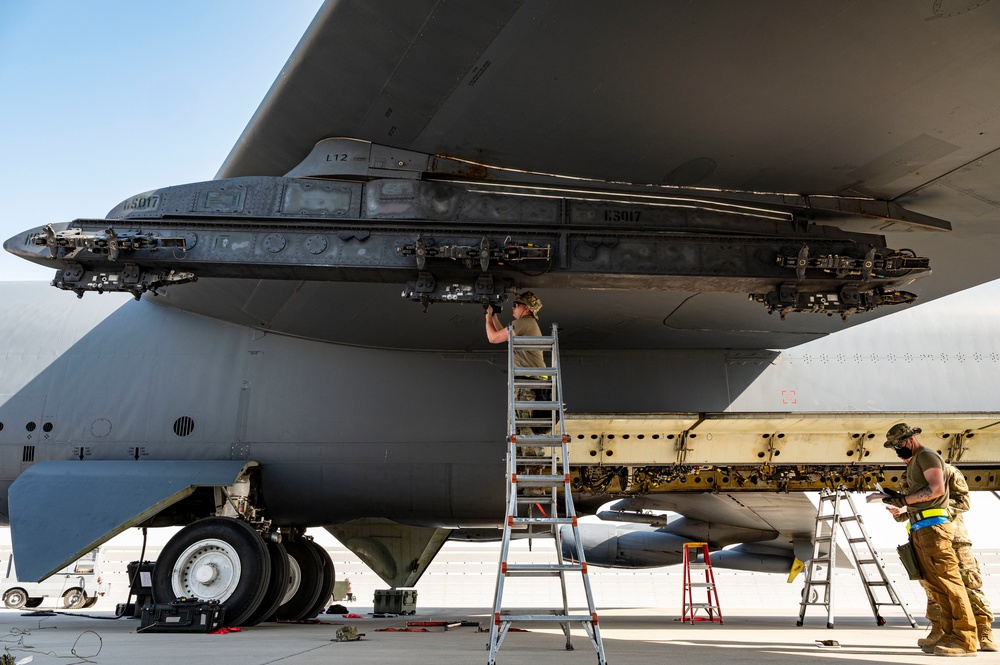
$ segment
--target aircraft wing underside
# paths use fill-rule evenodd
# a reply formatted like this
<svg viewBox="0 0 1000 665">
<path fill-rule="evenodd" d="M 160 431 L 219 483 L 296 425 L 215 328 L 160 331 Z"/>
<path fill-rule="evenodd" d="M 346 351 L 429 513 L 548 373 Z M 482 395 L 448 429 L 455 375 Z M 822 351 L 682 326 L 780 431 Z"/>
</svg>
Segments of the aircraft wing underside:
<svg viewBox="0 0 1000 665">
<path fill-rule="evenodd" d="M 1000 94 L 994 80 L 1000 65 L 1000 8 L 995 2 L 956 6 L 942 2 L 712 3 L 635 2 L 623 7 L 588 1 L 458 3 L 330 1 L 322 8 L 217 176 L 259 182 L 217 181 L 213 191 L 185 192 L 166 208 L 167 190 L 152 190 L 123 202 L 109 218 L 75 226 L 72 237 L 39 228 L 9 241 L 10 252 L 41 241 L 38 256 L 61 268 L 56 283 L 72 290 L 129 290 L 137 295 L 167 284 L 161 304 L 275 332 L 343 343 L 400 348 L 471 349 L 482 343 L 476 316 L 453 303 L 498 300 L 513 288 L 538 288 L 566 327 L 565 348 L 787 348 L 892 311 L 879 305 L 927 301 L 1000 276 L 993 252 L 1000 195 Z M 472 182 L 449 227 L 433 216 L 458 199 L 423 171 L 401 175 L 415 154 L 465 165 L 450 175 Z M 321 171 L 355 157 L 333 149 L 309 155 L 319 141 L 344 136 L 387 148 L 396 160 L 373 161 L 369 171 Z M 647 194 L 674 211 L 698 209 L 697 236 L 636 203 Z M 498 173 L 536 188 L 502 192 L 504 204 L 483 189 Z M 387 207 L 421 197 L 439 211 L 415 210 L 386 221 Z M 792 226 L 765 242 L 757 215 L 778 216 Z M 382 194 L 357 194 L 347 206 L 333 182 L 362 186 Z M 263 190 L 282 215 L 242 207 Z M 595 275 L 575 268 L 606 255 L 617 256 Z M 720 222 L 715 207 L 722 198 L 742 211 Z M 822 274 L 840 279 L 833 288 L 799 286 Z M 551 246 L 551 262 L 530 260 L 539 243 Z M 825 228 L 848 235 L 831 246 Z M 918 265 L 889 264 L 901 257 L 923 259 Z M 852 314 L 849 320 L 801 313 Z M 424 193 L 399 194 L 407 182 Z"/>
<path fill-rule="evenodd" d="M 877 3 L 712 3 L 634 2 L 623 8 L 598 2 L 543 2 L 439 3 L 430 0 L 404 3 L 330 2 L 324 7 L 219 173 L 219 177 L 286 174 L 324 137 L 351 136 L 404 149 L 459 157 L 476 163 L 619 182 L 805 194 L 873 196 L 952 223 L 953 231 L 941 235 L 888 222 L 881 229 L 891 246 L 911 248 L 930 259 L 934 274 L 911 289 L 924 301 L 999 277 L 992 251 L 1000 193 L 1000 91 L 993 83 L 1000 64 L 1000 8 L 994 3 L 887 2 Z M 688 327 L 731 336 L 749 326 L 774 339 L 770 349 L 795 344 L 788 331 L 824 333 L 840 328 L 822 317 L 795 316 L 794 328 L 748 316 L 738 296 L 701 293 L 698 288 L 684 295 Z"/>
</svg>

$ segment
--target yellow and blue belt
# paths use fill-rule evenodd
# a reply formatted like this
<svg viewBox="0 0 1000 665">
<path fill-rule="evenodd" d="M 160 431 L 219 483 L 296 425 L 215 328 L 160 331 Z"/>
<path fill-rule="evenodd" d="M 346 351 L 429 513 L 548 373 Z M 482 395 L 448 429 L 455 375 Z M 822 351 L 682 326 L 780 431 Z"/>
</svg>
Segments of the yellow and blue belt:
<svg viewBox="0 0 1000 665">
<path fill-rule="evenodd" d="M 943 509 L 927 509 L 915 514 L 918 519 L 914 522 L 911 516 L 911 522 L 907 524 L 907 531 L 910 532 L 951 521 L 949 510 Z"/>
</svg>

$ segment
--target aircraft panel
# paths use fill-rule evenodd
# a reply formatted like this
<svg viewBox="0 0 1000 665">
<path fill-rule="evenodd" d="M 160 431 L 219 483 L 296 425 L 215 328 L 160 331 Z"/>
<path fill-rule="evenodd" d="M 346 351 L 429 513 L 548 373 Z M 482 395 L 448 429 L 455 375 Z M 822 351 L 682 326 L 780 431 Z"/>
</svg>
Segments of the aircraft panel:
<svg viewBox="0 0 1000 665">
<path fill-rule="evenodd" d="M 959 414 L 955 413 L 796 413 L 746 414 L 734 413 L 605 415 L 573 413 L 567 414 L 566 427 L 575 444 L 570 451 L 571 464 L 659 465 L 680 464 L 696 465 L 759 464 L 857 464 L 899 466 L 900 462 L 892 450 L 883 447 L 884 434 L 893 424 L 903 421 L 919 423 L 922 429 L 921 441 L 954 462 L 1000 464 L 1000 413 Z"/>
</svg>

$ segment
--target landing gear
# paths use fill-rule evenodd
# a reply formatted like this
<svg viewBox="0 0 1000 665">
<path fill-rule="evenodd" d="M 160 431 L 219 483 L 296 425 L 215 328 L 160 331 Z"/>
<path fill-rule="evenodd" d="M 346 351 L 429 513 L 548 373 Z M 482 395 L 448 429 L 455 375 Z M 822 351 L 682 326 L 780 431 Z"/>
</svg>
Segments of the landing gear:
<svg viewBox="0 0 1000 665">
<path fill-rule="evenodd" d="M 261 536 L 248 524 L 235 518 L 225 517 L 207 517 L 186 527 L 171 538 L 161 552 L 153 571 L 152 590 L 154 602 L 167 603 L 180 598 L 196 598 L 203 601 L 217 601 L 225 607 L 227 625 L 236 626 L 245 625 L 260 605 L 268 589 L 271 571 L 269 553 Z"/>
<path fill-rule="evenodd" d="M 319 553 L 322 548 L 314 546 L 313 542 L 302 537 L 298 537 L 284 543 L 289 559 L 289 582 L 281 604 L 273 615 L 273 619 L 293 621 L 311 618 L 310 612 L 318 605 L 324 576 L 323 570 L 324 560 Z M 330 568 L 332 572 L 332 562 Z"/>
<path fill-rule="evenodd" d="M 282 602 L 289 583 L 289 561 L 287 551 L 281 543 L 268 542 L 266 545 L 269 557 L 270 573 L 270 580 L 261 602 L 258 607 L 244 623 L 244 625 L 251 626 L 267 620 L 272 617 Z"/>
<path fill-rule="evenodd" d="M 321 560 L 323 567 L 319 594 L 315 603 L 306 614 L 305 619 L 314 618 L 326 608 L 331 598 L 335 581 L 335 571 L 333 563 L 329 555 L 325 549 L 314 541 L 307 541 L 317 552 Z"/>
</svg>

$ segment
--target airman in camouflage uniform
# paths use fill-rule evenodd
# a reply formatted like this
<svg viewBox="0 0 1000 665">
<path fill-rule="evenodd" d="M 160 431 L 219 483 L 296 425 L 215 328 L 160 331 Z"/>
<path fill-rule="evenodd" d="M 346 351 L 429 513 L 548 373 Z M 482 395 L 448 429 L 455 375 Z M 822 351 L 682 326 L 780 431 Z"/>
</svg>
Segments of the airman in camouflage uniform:
<svg viewBox="0 0 1000 665">
<path fill-rule="evenodd" d="M 979 646 L 976 621 L 960 571 L 958 559 L 953 544 L 955 529 L 949 509 L 949 480 L 944 461 L 936 451 L 921 444 L 915 435 L 921 432 L 920 428 L 912 428 L 904 423 L 897 423 L 887 432 L 884 446 L 892 448 L 900 458 L 906 460 L 906 489 L 904 493 L 881 497 L 883 502 L 892 507 L 906 509 L 910 525 L 910 538 L 925 581 L 928 596 L 941 605 L 941 639 L 935 642 L 920 645 L 922 652 L 949 657 L 975 656 Z"/>
<path fill-rule="evenodd" d="M 539 297 L 530 291 L 515 295 L 512 307 L 513 321 L 510 328 L 515 336 L 541 336 L 541 331 L 536 318 L 543 305 Z M 486 332 L 490 343 L 502 343 L 508 340 L 508 328 L 502 326 L 497 315 L 492 308 L 486 308 Z M 546 367 L 542 351 L 538 350 L 519 349 L 514 351 L 514 367 Z M 515 400 L 521 402 L 536 401 L 536 392 L 533 388 L 517 387 L 515 391 Z M 542 456 L 546 453 L 543 448 L 535 446 L 526 446 L 517 448 L 517 455 L 527 457 Z M 549 429 L 521 427 L 517 434 L 549 434 Z M 528 419 L 532 417 L 532 410 L 519 410 L 515 413 L 518 419 Z"/>
<path fill-rule="evenodd" d="M 949 511 L 956 529 L 952 543 L 958 559 L 961 577 L 966 589 L 976 622 L 978 636 L 980 644 L 979 650 L 995 652 L 998 648 L 994 640 L 991 627 L 994 617 L 989 602 L 982 590 L 982 577 L 978 562 L 973 553 L 971 540 L 964 522 L 963 514 L 971 507 L 970 493 L 966 479 L 960 470 L 950 464 L 945 464 L 945 470 L 948 476 L 949 490 Z M 918 640 L 918 645 L 935 644 L 944 636 L 941 627 L 941 606 L 934 602 L 928 593 L 926 617 L 930 623 L 931 630 L 927 637 Z M 907 515 L 905 511 L 894 512 L 894 519 L 899 522 L 907 522 Z M 906 479 L 904 474 L 901 484 L 901 492 L 907 493 Z M 925 580 L 920 580 L 921 585 L 927 592 L 927 586 Z"/>
</svg>

